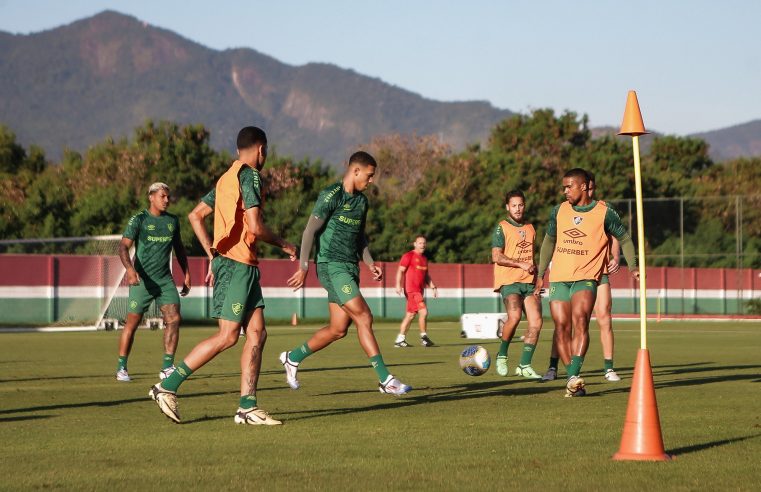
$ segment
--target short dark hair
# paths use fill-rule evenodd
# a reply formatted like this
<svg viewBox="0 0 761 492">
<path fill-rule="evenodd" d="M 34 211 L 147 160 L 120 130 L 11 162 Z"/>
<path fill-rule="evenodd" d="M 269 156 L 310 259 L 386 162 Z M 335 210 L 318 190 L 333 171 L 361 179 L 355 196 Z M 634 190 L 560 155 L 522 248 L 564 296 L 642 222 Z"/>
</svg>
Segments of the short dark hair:
<svg viewBox="0 0 761 492">
<path fill-rule="evenodd" d="M 596 182 L 594 173 L 587 171 L 588 181 L 591 185 L 591 183 L 595 183 L 596 185 Z"/>
<path fill-rule="evenodd" d="M 588 184 L 590 180 L 590 174 L 585 170 L 581 168 L 573 168 L 565 173 L 564 178 L 579 178 Z"/>
<path fill-rule="evenodd" d="M 504 203 L 507 205 L 512 197 L 519 197 L 525 202 L 526 201 L 524 193 L 520 190 L 515 189 L 506 193 Z"/>
<path fill-rule="evenodd" d="M 351 155 L 348 165 L 350 166 L 353 164 L 358 164 L 364 167 L 369 166 L 377 167 L 377 163 L 373 156 L 366 152 L 362 151 L 358 151 Z"/>
<path fill-rule="evenodd" d="M 241 129 L 238 134 L 236 145 L 239 150 L 247 149 L 256 145 L 267 145 L 267 140 L 266 133 L 260 128 L 252 126 L 248 126 Z"/>
</svg>

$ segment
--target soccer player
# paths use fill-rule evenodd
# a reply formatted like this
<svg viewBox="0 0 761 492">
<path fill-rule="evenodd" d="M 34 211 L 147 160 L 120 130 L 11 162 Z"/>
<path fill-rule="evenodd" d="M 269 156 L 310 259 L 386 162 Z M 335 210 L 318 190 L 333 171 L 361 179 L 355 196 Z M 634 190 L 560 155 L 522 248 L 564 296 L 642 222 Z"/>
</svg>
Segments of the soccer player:
<svg viewBox="0 0 761 492">
<path fill-rule="evenodd" d="M 428 269 L 428 259 L 424 254 L 427 243 L 425 236 L 418 234 L 413 244 L 413 249 L 402 256 L 396 275 L 396 291 L 398 295 L 404 294 L 407 301 L 405 314 L 400 326 L 400 331 L 395 341 L 395 347 L 410 347 L 406 340 L 406 334 L 414 318 L 418 316 L 421 344 L 425 347 L 431 347 L 436 344 L 427 336 L 427 308 L 424 297 L 425 286 L 433 289 L 434 297 L 438 297 L 438 291 L 430 276 Z"/>
<path fill-rule="evenodd" d="M 412 389 L 390 374 L 383 360 L 373 329 L 373 317 L 370 309 L 359 290 L 359 263 L 360 256 L 371 272 L 374 280 L 382 280 L 382 271 L 375 263 L 370 253 L 365 228 L 368 206 L 368 201 L 363 193 L 373 180 L 377 166 L 375 159 L 368 153 L 359 150 L 350 157 L 347 169 L 341 181 L 325 188 L 319 195 L 302 236 L 299 268 L 287 282 L 295 291 L 303 286 L 309 267 L 309 257 L 313 242 L 317 239 L 316 253 L 317 275 L 320 282 L 327 291 L 330 317 L 329 325 L 320 329 L 306 342 L 290 351 L 280 353 L 280 361 L 285 367 L 287 384 L 296 391 L 300 385 L 297 376 L 298 365 L 307 357 L 346 336 L 348 329 L 352 322 L 356 325 L 359 341 L 378 377 L 380 392 L 397 395 L 405 394 Z"/>
<path fill-rule="evenodd" d="M 614 338 L 612 327 L 612 298 L 609 275 L 617 273 L 620 268 L 619 262 L 620 258 L 620 246 L 616 237 L 608 236 L 609 244 L 609 259 L 604 268 L 598 287 L 594 311 L 596 319 L 600 328 L 600 336 L 604 359 L 604 378 L 610 382 L 617 382 L 621 380 L 613 368 Z M 549 367 L 541 381 L 550 381 L 557 378 L 557 367 L 559 359 L 556 345 L 553 342 Z M 596 188 L 594 173 L 588 172 L 589 178 L 589 185 L 588 194 L 592 199 Z"/>
<path fill-rule="evenodd" d="M 191 279 L 185 250 L 181 240 L 178 216 L 166 212 L 169 204 L 169 188 L 166 184 L 158 182 L 150 185 L 148 192 L 149 208 L 131 217 L 127 225 L 119 246 L 119 256 L 126 270 L 126 278 L 129 285 L 129 292 L 126 322 L 120 337 L 116 381 L 131 382 L 127 366 L 128 359 L 134 340 L 136 330 L 151 302 L 155 301 L 161 311 L 164 324 L 164 354 L 159 378 L 164 379 L 174 371 L 174 357 L 179 338 L 180 310 L 180 298 L 172 276 L 169 263 L 172 248 L 184 273 L 184 282 L 180 294 L 185 297 L 191 289 Z M 128 250 L 135 244 L 135 259 L 133 264 Z"/>
<path fill-rule="evenodd" d="M 508 348 L 522 315 L 525 310 L 528 325 L 520 361 L 515 370 L 516 375 L 531 379 L 542 378 L 532 368 L 531 363 L 542 326 L 541 299 L 534 291 L 536 270 L 534 259 L 535 229 L 533 225 L 524 221 L 525 205 L 525 195 L 519 190 L 512 190 L 505 195 L 505 207 L 508 214 L 507 218 L 499 222 L 492 236 L 492 261 L 494 265 L 494 291 L 500 293 L 507 312 L 507 321 L 503 327 L 500 346 L 496 359 L 497 373 L 501 376 L 508 376 Z"/>
<path fill-rule="evenodd" d="M 214 255 L 212 265 L 214 290 L 212 316 L 218 319 L 219 329 L 217 333 L 196 345 L 170 377 L 151 387 L 149 394 L 166 416 L 175 422 L 180 422 L 176 392 L 181 384 L 192 374 L 219 354 L 237 343 L 241 326 L 247 334 L 241 358 L 241 378 L 239 406 L 234 417 L 235 424 L 277 425 L 282 423 L 257 406 L 256 390 L 261 364 L 261 357 L 267 336 L 263 315 L 264 303 L 261 293 L 256 245 L 259 239 L 279 247 L 295 261 L 295 247 L 272 232 L 264 223 L 262 210 L 263 196 L 259 172 L 265 164 L 267 153 L 267 141 L 265 132 L 255 127 L 245 127 L 239 133 L 237 139 L 238 158 L 216 183 L 214 206 L 214 237 L 209 251 Z M 198 240 L 206 247 L 209 241 L 203 226 Z M 194 231 L 199 235 L 199 228 L 194 226 Z"/>
<path fill-rule="evenodd" d="M 584 379 L 579 376 L 589 342 L 589 322 L 596 298 L 597 287 L 608 259 L 608 235 L 616 237 L 619 241 L 633 278 L 638 279 L 639 275 L 636 267 L 634 246 L 630 236 L 617 213 L 605 203 L 593 200 L 589 195 L 589 177 L 585 170 L 576 167 L 565 174 L 562 181 L 566 202 L 554 207 L 550 215 L 546 234 L 541 248 L 538 275 L 535 287 L 535 294 L 539 294 L 543 286 L 543 276 L 550 262 L 552 266 L 550 273 L 550 308 L 555 326 L 554 340 L 560 358 L 566 366 L 568 377 L 566 388 L 566 397 L 582 396 L 586 394 Z"/>
</svg>

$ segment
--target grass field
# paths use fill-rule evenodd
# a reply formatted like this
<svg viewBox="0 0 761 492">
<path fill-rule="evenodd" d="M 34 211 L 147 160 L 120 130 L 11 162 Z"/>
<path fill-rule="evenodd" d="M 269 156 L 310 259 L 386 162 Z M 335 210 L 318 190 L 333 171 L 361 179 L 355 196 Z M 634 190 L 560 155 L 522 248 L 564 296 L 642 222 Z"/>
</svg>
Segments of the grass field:
<svg viewBox="0 0 761 492">
<path fill-rule="evenodd" d="M 238 400 L 239 345 L 217 358 L 191 378 L 179 391 L 183 425 L 172 424 L 147 397 L 148 387 L 156 381 L 161 352 L 160 332 L 140 331 L 129 364 L 132 384 L 114 381 L 117 341 L 114 332 L 45 334 L 0 334 L 0 489 L 161 490 L 197 489 L 302 490 L 469 490 L 480 489 L 561 490 L 758 490 L 761 471 L 761 326 L 756 323 L 651 323 L 648 337 L 665 447 L 676 459 L 670 462 L 614 462 L 609 457 L 618 450 L 639 336 L 638 323 L 616 323 L 617 365 L 624 380 L 607 384 L 600 375 L 602 360 L 596 327 L 584 369 L 590 395 L 585 398 L 563 398 L 563 380 L 542 384 L 497 376 L 493 368 L 481 378 L 468 377 L 460 371 L 456 359 L 467 341 L 460 339 L 458 323 L 434 323 L 428 331 L 438 347 L 391 348 L 397 324 L 380 324 L 375 328 L 390 370 L 416 389 L 401 399 L 379 393 L 374 375 L 353 334 L 305 361 L 300 370 L 301 390 L 287 388 L 277 354 L 305 340 L 317 326 L 270 326 L 258 394 L 260 405 L 285 423 L 278 427 L 236 426 L 232 419 Z M 182 331 L 179 356 L 213 331 L 209 327 Z M 538 372 L 546 369 L 552 323 L 548 323 L 534 359 Z M 512 370 L 521 350 L 519 341 L 510 348 Z M 483 341 L 494 357 L 498 343 Z"/>
</svg>

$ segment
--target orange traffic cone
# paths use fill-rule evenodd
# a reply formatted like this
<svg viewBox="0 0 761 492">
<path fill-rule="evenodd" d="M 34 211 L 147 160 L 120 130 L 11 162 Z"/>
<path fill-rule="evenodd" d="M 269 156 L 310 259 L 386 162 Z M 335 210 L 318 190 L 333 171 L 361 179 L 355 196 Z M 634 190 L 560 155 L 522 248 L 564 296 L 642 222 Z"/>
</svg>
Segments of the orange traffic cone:
<svg viewBox="0 0 761 492">
<path fill-rule="evenodd" d="M 626 135 L 635 136 L 647 134 L 649 133 L 645 129 L 642 117 L 637 98 L 636 92 L 631 89 L 628 93 L 626 105 L 623 120 L 618 135 Z"/>
<path fill-rule="evenodd" d="M 671 456 L 665 453 L 662 437 L 648 349 L 640 349 L 638 353 L 620 448 L 618 452 L 613 456 L 613 460 L 639 460 L 662 461 L 670 460 Z"/>
<path fill-rule="evenodd" d="M 293 326 L 297 326 L 298 324 L 298 318 L 296 313 L 294 312 L 292 315 L 291 321 L 291 325 Z"/>
</svg>

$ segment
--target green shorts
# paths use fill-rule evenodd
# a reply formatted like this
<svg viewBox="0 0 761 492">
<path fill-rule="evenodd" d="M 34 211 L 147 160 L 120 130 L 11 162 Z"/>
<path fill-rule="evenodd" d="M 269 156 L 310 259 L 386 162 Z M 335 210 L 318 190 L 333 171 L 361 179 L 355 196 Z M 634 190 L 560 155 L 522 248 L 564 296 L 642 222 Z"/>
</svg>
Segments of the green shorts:
<svg viewBox="0 0 761 492">
<path fill-rule="evenodd" d="M 342 306 L 360 294 L 359 285 L 359 265 L 354 263 L 335 262 L 317 263 L 317 275 L 321 285 L 328 291 L 328 301 Z"/>
<path fill-rule="evenodd" d="M 595 279 L 589 280 L 581 280 L 570 282 L 550 282 L 550 288 L 549 301 L 560 301 L 569 302 L 574 294 L 581 291 L 591 291 L 596 295 L 598 283 Z"/>
<path fill-rule="evenodd" d="M 602 274 L 601 278 L 599 282 L 599 285 L 609 284 L 609 278 L 608 274 Z"/>
<path fill-rule="evenodd" d="M 214 274 L 213 302 L 211 316 L 214 318 L 243 323 L 247 314 L 258 308 L 265 308 L 260 283 L 260 273 L 258 267 L 249 265 L 221 256 L 217 256 L 212 261 L 212 270 Z"/>
<path fill-rule="evenodd" d="M 535 286 L 534 284 L 517 282 L 515 283 L 501 286 L 500 291 L 499 291 L 503 301 L 510 295 L 519 295 L 524 298 L 534 294 L 533 293 Z"/>
<path fill-rule="evenodd" d="M 168 276 L 155 280 L 145 277 L 140 279 L 140 284 L 129 287 L 128 308 L 128 313 L 143 314 L 147 311 L 151 303 L 155 300 L 158 306 L 173 304 L 180 305 L 180 300 L 177 288 L 171 276 Z"/>
</svg>

